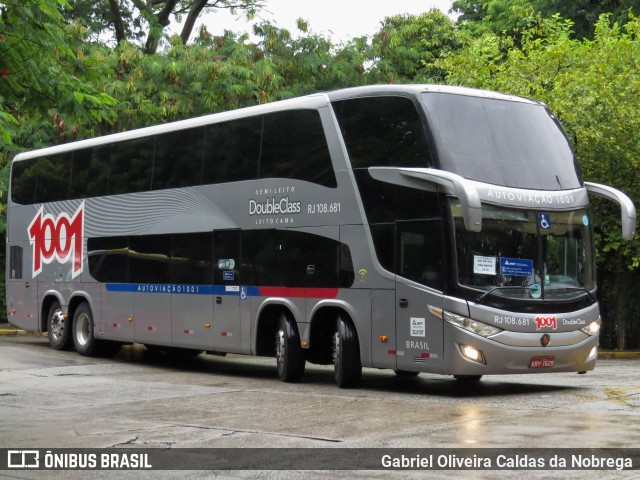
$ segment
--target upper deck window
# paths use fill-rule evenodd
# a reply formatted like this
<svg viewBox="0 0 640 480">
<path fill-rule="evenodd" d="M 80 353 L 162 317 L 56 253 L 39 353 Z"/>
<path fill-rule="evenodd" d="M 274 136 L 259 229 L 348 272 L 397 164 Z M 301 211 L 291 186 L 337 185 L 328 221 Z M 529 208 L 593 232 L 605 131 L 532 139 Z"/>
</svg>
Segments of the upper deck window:
<svg viewBox="0 0 640 480">
<path fill-rule="evenodd" d="M 497 185 L 540 190 L 559 190 L 580 188 L 581 184 L 576 169 L 575 158 L 570 145 L 560 126 L 543 105 L 514 101 L 440 93 L 425 93 L 423 99 L 434 135 L 442 169 L 456 173 L 468 179 Z"/>
<path fill-rule="evenodd" d="M 375 166 L 416 167 L 432 167 L 431 156 L 422 121 L 414 103 L 410 98 L 393 96 L 358 98 L 332 102 L 347 148 L 353 169 Z"/>
<path fill-rule="evenodd" d="M 13 164 L 11 183 L 11 201 L 20 204 L 29 204 L 184 187 L 268 178 L 284 178 L 309 182 L 331 188 L 338 186 L 320 114 L 317 110 L 309 109 L 289 110 L 169 132 L 24 160 Z"/>
</svg>

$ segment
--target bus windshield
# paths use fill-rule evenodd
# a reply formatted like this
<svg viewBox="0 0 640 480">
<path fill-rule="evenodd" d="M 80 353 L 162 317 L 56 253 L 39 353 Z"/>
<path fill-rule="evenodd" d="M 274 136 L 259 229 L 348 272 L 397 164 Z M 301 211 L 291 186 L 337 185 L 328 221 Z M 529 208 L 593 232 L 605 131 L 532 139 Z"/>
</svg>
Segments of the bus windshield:
<svg viewBox="0 0 640 480">
<path fill-rule="evenodd" d="M 561 128 L 544 106 L 539 104 L 471 96 L 436 93 L 424 93 L 423 98 L 437 144 L 439 156 L 442 168 L 469 179 L 491 184 L 539 190 L 560 190 L 581 188 L 571 147 Z"/>
<path fill-rule="evenodd" d="M 592 239 L 587 209 L 564 212 L 546 212 L 512 209 L 483 205 L 483 226 L 481 232 L 470 232 L 465 229 L 460 204 L 456 201 L 451 201 L 451 209 L 454 220 L 457 260 L 458 282 L 460 286 L 485 291 L 481 296 L 492 295 L 523 299 L 561 300 L 591 293 L 595 287 L 595 272 Z"/>
</svg>

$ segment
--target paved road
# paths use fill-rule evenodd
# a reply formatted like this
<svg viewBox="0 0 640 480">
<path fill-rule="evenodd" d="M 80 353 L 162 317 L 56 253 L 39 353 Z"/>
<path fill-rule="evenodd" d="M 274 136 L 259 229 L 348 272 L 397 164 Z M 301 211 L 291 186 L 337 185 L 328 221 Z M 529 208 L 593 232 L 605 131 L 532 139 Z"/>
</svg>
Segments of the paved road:
<svg viewBox="0 0 640 480">
<path fill-rule="evenodd" d="M 308 366 L 303 384 L 284 384 L 277 379 L 274 360 L 241 356 L 181 358 L 154 354 L 137 345 L 125 347 L 115 359 L 97 359 L 51 350 L 42 336 L 0 337 L 0 448 L 125 447 L 391 447 L 414 448 L 458 447 L 534 448 L 539 447 L 640 447 L 640 360 L 601 360 L 595 371 L 585 375 L 569 374 L 485 377 L 480 384 L 466 389 L 449 377 L 423 374 L 416 378 L 399 378 L 389 371 L 365 370 L 361 388 L 346 391 L 335 387 L 330 368 Z M 293 478 L 286 472 L 222 472 L 216 478 Z M 317 471 L 311 478 L 386 477 L 387 472 L 351 472 L 333 475 Z M 640 471 L 632 472 L 581 472 L 583 478 L 640 478 Z M 68 478 L 64 472 L 11 472 L 11 478 L 56 478 Z M 401 473 L 412 478 L 452 478 L 445 472 Z M 475 478 L 495 478 L 497 472 L 465 472 Z M 557 478 L 554 472 L 525 472 L 534 478 Z M 184 473 L 185 478 L 208 478 L 208 472 Z M 514 472 L 500 472 L 504 478 L 514 478 Z M 121 479 L 104 472 L 97 476 Z M 576 472 L 565 477 L 575 478 Z"/>
</svg>

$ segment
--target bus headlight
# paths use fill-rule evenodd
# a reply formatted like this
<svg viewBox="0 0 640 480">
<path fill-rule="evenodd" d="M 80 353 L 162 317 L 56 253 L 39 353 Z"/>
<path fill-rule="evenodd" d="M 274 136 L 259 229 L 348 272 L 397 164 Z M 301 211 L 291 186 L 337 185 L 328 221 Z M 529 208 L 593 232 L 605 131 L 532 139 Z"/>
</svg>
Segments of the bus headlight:
<svg viewBox="0 0 640 480">
<path fill-rule="evenodd" d="M 597 335 L 600 330 L 602 322 L 601 321 L 599 317 L 598 320 L 592 322 L 588 325 L 581 329 L 580 330 L 586 334 L 590 336 Z"/>
<path fill-rule="evenodd" d="M 450 323 L 463 329 L 484 337 L 488 337 L 496 334 L 502 331 L 502 329 L 475 320 L 445 311 L 443 313 L 443 318 Z"/>
<path fill-rule="evenodd" d="M 459 345 L 461 351 L 464 357 L 477 363 L 486 364 L 483 353 L 479 350 L 472 346 L 466 345 Z"/>
</svg>

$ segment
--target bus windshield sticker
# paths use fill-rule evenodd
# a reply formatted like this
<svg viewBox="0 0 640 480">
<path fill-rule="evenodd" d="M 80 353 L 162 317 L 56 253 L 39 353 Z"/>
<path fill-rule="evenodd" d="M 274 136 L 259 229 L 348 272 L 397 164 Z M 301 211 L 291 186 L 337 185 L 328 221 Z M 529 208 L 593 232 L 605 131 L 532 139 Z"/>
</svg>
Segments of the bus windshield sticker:
<svg viewBox="0 0 640 480">
<path fill-rule="evenodd" d="M 528 277 L 533 275 L 533 260 L 529 259 L 520 259 L 501 257 L 500 260 L 500 272 L 502 275 L 521 276 Z"/>
<path fill-rule="evenodd" d="M 233 281 L 235 276 L 233 270 L 226 270 L 228 271 L 223 271 L 223 280 L 228 281 Z"/>
<path fill-rule="evenodd" d="M 496 257 L 490 257 L 484 256 L 474 255 L 474 274 L 496 275 Z"/>
<path fill-rule="evenodd" d="M 233 259 L 222 259 L 218 260 L 218 269 L 223 270 L 233 270 L 235 267 L 235 260 Z"/>
<path fill-rule="evenodd" d="M 538 219 L 538 226 L 542 229 L 546 230 L 551 229 L 551 219 L 549 214 L 542 213 L 538 213 L 537 215 Z"/>
</svg>

